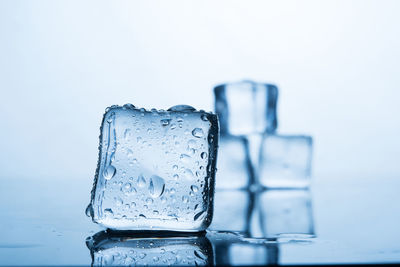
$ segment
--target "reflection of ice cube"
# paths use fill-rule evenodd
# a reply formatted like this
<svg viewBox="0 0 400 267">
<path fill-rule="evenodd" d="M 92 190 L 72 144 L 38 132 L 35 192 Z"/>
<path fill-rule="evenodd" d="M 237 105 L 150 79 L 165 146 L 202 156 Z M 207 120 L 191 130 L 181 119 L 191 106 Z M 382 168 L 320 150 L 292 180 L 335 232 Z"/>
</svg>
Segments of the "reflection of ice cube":
<svg viewBox="0 0 400 267">
<path fill-rule="evenodd" d="M 252 239 L 244 239 L 238 236 L 235 236 L 230 233 L 220 233 L 212 232 L 207 235 L 211 242 L 214 249 L 215 261 L 216 266 L 234 266 L 241 265 L 239 266 L 269 265 L 277 265 L 279 261 L 279 254 L 278 243 L 269 243 L 251 242 Z"/>
<path fill-rule="evenodd" d="M 305 188 L 309 186 L 310 182 L 312 143 L 312 138 L 309 136 L 293 136 L 271 135 L 264 135 L 260 152 L 259 175 L 259 182 L 264 186 L 270 188 Z"/>
<path fill-rule="evenodd" d="M 221 134 L 243 135 L 255 133 L 274 132 L 277 126 L 277 122 L 276 109 L 278 90 L 275 85 L 258 83 L 247 81 L 233 83 L 220 85 L 214 88 L 215 100 L 215 110 L 219 116 L 221 128 Z"/>
<path fill-rule="evenodd" d="M 205 266 L 212 265 L 213 261 L 213 252 L 211 244 L 205 236 L 174 236 L 154 237 L 137 234 L 136 235 L 124 236 L 121 234 L 112 234 L 105 232 L 101 232 L 87 239 L 87 244 L 90 250 L 92 258 L 92 266 L 129 266 L 133 265 L 142 266 L 168 266 L 172 265 L 185 266 Z"/>
<path fill-rule="evenodd" d="M 249 218 L 252 207 L 253 206 L 251 193 L 246 190 L 217 190 L 215 193 L 213 222 L 210 226 L 210 230 L 231 231 L 242 232 L 247 233 L 249 230 Z"/>
<path fill-rule="evenodd" d="M 248 187 L 251 177 L 251 165 L 248 150 L 248 144 L 247 139 L 243 137 L 239 137 L 229 136 L 225 135 L 220 137 L 219 145 L 219 149 L 217 165 L 216 182 L 216 188 L 221 189 L 237 189 L 244 188 Z"/>
<path fill-rule="evenodd" d="M 267 190 L 259 194 L 259 204 L 261 215 L 262 227 L 265 237 L 269 238 L 273 238 L 285 236 L 295 236 L 306 237 L 313 236 L 314 232 L 312 212 L 310 191 L 306 190 Z"/>
<path fill-rule="evenodd" d="M 104 116 L 101 131 L 99 151 L 99 158 L 91 201 L 86 213 L 92 216 L 93 221 L 112 229 L 149 230 L 172 230 L 193 231 L 204 230 L 210 224 L 212 215 L 216 154 L 218 143 L 218 125 L 217 116 L 203 111 L 197 111 L 188 106 L 177 106 L 165 111 L 138 109 L 131 105 L 125 105 L 124 107 L 114 106 L 108 109 Z"/>
</svg>

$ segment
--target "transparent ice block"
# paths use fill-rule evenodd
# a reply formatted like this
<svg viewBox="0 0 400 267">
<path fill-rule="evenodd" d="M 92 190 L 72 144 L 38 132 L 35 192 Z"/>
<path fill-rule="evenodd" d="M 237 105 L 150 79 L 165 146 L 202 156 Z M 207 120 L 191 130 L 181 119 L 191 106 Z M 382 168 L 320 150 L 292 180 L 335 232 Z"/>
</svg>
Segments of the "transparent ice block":
<svg viewBox="0 0 400 267">
<path fill-rule="evenodd" d="M 264 237 L 268 238 L 289 237 L 314 237 L 314 228 L 312 212 L 311 197 L 309 190 L 267 190 L 259 193 L 259 204 L 261 215 L 262 226 Z"/>
<path fill-rule="evenodd" d="M 310 184 L 312 149 L 312 139 L 310 136 L 296 135 L 289 136 L 283 135 L 272 135 L 266 134 L 263 138 L 260 154 L 259 169 L 258 178 L 261 185 L 270 188 L 307 188 Z"/>
<path fill-rule="evenodd" d="M 90 202 L 86 212 L 91 216 L 93 221 L 108 228 L 124 230 L 154 230 L 199 231 L 206 229 L 211 222 L 213 211 L 213 199 L 215 179 L 215 168 L 218 143 L 218 121 L 216 115 L 202 111 L 197 111 L 189 106 L 175 106 L 167 111 L 151 109 L 151 111 L 136 108 L 132 105 L 128 104 L 123 106 L 113 106 L 107 109 L 102 122 L 99 149 L 99 159 Z"/>
<path fill-rule="evenodd" d="M 220 119 L 221 135 L 229 134 L 234 135 L 244 135 L 248 134 L 269 132 L 270 133 L 274 132 L 277 126 L 277 120 L 276 109 L 278 93 L 278 89 L 275 85 L 269 84 L 258 83 L 250 81 L 242 81 L 242 82 L 223 84 L 214 88 L 215 100 L 215 109 Z"/>
<path fill-rule="evenodd" d="M 242 137 L 238 137 L 226 135 L 224 136 L 220 136 L 219 145 L 219 153 L 217 165 L 216 182 L 216 189 L 240 189 L 248 187 L 252 178 L 251 162 L 250 161 L 247 138 Z"/>
<path fill-rule="evenodd" d="M 210 241 L 204 236 L 187 236 L 181 235 L 175 236 L 172 234 L 169 236 L 156 237 L 140 234 L 131 234 L 127 236 L 120 233 L 108 233 L 104 231 L 98 233 L 92 237 L 89 237 L 86 242 L 91 254 L 92 260 L 92 266 L 169 266 L 173 265 L 180 266 L 209 266 L 213 264 L 213 251 Z"/>
</svg>

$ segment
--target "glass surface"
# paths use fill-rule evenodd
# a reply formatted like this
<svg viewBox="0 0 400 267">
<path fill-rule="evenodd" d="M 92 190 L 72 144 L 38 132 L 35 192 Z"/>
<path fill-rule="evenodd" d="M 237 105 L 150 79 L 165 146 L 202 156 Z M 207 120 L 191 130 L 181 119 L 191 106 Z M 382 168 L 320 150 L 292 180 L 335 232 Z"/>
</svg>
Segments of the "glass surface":
<svg viewBox="0 0 400 267">
<path fill-rule="evenodd" d="M 123 106 L 113 106 L 107 109 L 102 122 L 100 140 L 98 165 L 92 192 L 91 201 L 86 211 L 93 219 L 93 221 L 109 228 L 123 230 L 165 230 L 198 231 L 206 229 L 210 225 L 213 209 L 213 197 L 215 182 L 215 168 L 218 143 L 218 123 L 216 115 L 202 111 L 196 111 L 193 107 L 183 105 L 173 107 L 166 111 L 153 109 L 149 111 L 136 108 L 132 105 L 128 104 Z"/>
</svg>

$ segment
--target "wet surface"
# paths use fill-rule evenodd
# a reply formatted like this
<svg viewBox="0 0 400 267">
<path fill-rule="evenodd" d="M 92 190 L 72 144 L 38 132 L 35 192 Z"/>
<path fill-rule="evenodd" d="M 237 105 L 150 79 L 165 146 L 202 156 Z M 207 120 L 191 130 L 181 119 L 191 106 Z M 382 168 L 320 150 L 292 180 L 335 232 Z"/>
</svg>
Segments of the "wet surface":
<svg viewBox="0 0 400 267">
<path fill-rule="evenodd" d="M 360 177 L 346 175 L 338 176 L 313 177 L 314 182 L 310 191 L 272 191 L 257 193 L 243 191 L 217 192 L 217 197 L 224 205 L 218 207 L 225 211 L 223 218 L 216 216 L 211 230 L 190 237 L 172 233 L 172 237 L 156 234 L 144 237 L 138 233 L 119 234 L 118 238 L 102 234 L 104 229 L 93 223 L 85 214 L 86 205 L 89 199 L 92 180 L 82 178 L 60 179 L 3 177 L 0 189 L 1 212 L 0 229 L 0 265 L 87 265 L 92 263 L 92 257 L 96 250 L 86 242 L 95 236 L 102 236 L 102 244 L 113 243 L 113 247 L 122 248 L 139 245 L 141 250 L 134 260 L 144 253 L 150 255 L 149 261 L 157 260 L 157 264 L 192 264 L 195 260 L 199 264 L 320 264 L 343 263 L 389 263 L 400 262 L 400 231 L 398 227 L 400 220 L 399 194 L 400 182 L 397 177 L 364 176 Z M 168 256 L 163 258 L 158 253 L 172 248 L 179 250 L 184 257 Z M 232 230 L 219 233 L 215 230 Z M 152 248 L 151 244 L 157 244 L 157 249 Z M 290 235 L 278 235 L 285 232 Z"/>
</svg>

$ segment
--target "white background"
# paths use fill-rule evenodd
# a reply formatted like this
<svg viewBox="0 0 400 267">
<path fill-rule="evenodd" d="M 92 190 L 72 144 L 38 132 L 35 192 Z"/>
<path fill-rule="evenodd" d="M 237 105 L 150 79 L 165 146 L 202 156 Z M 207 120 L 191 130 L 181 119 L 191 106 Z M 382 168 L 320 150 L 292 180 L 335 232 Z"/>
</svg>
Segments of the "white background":
<svg viewBox="0 0 400 267">
<path fill-rule="evenodd" d="M 205 110 L 213 110 L 213 86 L 220 83 L 245 79 L 276 83 L 280 87 L 279 106 L 279 131 L 283 133 L 302 133 L 314 135 L 314 177 L 321 182 L 328 177 L 333 177 L 396 176 L 400 173 L 399 155 L 400 149 L 399 89 L 400 43 L 400 1 L 139 1 L 0 1 L 0 177 L 17 178 L 92 179 L 96 168 L 99 128 L 104 110 L 108 105 L 129 103 L 146 108 L 164 108 L 177 104 L 189 104 Z"/>
</svg>

